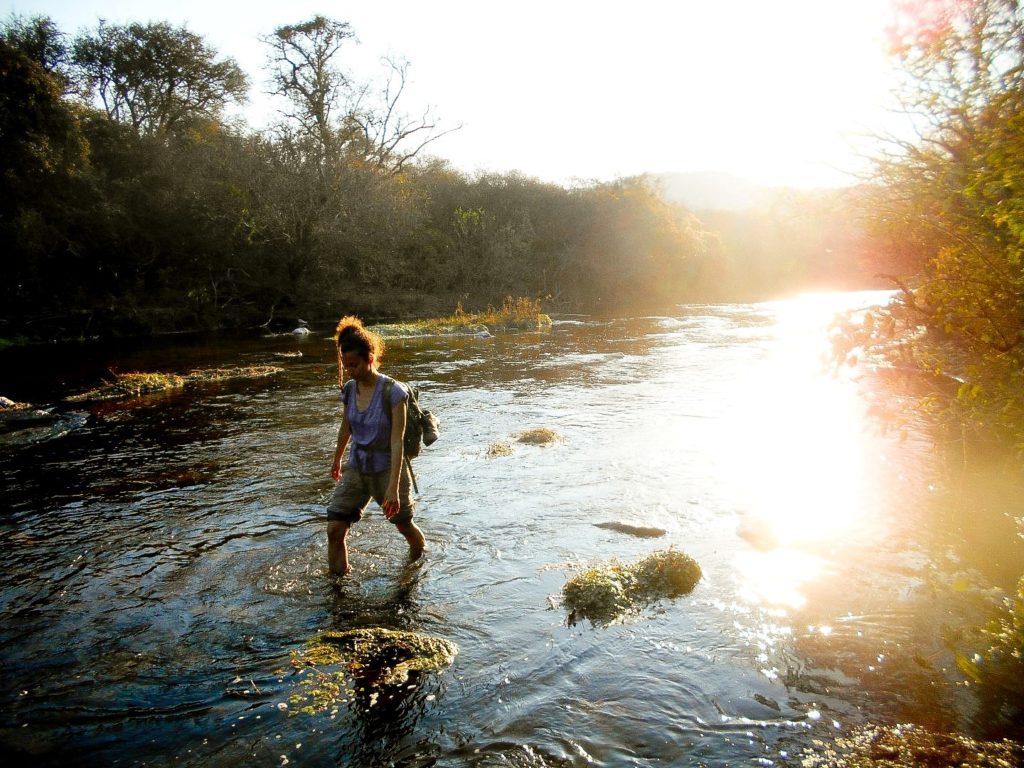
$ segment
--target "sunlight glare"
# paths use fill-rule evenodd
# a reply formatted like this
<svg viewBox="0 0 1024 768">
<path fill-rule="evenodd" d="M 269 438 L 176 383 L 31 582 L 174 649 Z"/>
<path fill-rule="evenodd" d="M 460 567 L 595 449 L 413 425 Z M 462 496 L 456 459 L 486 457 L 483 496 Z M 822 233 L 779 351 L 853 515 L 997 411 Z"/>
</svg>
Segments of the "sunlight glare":
<svg viewBox="0 0 1024 768">
<path fill-rule="evenodd" d="M 804 602 L 802 586 L 823 574 L 832 550 L 859 531 L 872 504 L 873 486 L 866 458 L 870 449 L 866 442 L 863 407 L 849 381 L 829 375 L 822 358 L 827 346 L 826 328 L 837 309 L 833 295 L 815 294 L 765 305 L 778 317 L 761 366 L 738 384 L 731 394 L 734 410 L 723 435 L 726 470 L 735 480 L 740 517 L 737 533 L 755 548 L 743 550 L 736 562 L 747 600 L 798 607 Z"/>
</svg>

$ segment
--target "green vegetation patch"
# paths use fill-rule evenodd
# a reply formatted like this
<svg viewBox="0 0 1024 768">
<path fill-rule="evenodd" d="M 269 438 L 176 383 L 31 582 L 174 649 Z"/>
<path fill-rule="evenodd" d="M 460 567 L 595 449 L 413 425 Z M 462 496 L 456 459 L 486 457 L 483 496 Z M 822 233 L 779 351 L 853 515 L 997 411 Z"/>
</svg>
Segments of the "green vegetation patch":
<svg viewBox="0 0 1024 768">
<path fill-rule="evenodd" d="M 186 377 L 186 385 L 222 381 L 241 378 L 260 378 L 270 376 L 282 372 L 284 368 L 268 365 L 258 365 L 227 368 L 217 368 L 192 371 Z"/>
<path fill-rule="evenodd" d="M 292 654 L 292 666 L 304 677 L 300 683 L 302 689 L 289 698 L 293 713 L 316 714 L 335 709 L 341 704 L 350 701 L 365 700 L 368 706 L 374 705 L 382 688 L 403 685 L 409 680 L 410 674 L 443 669 L 451 664 L 458 652 L 457 645 L 447 640 L 413 632 L 373 628 L 342 631 L 328 631 L 321 633 L 308 642 L 303 649 Z"/>
<path fill-rule="evenodd" d="M 602 567 L 589 569 L 575 576 L 564 585 L 562 591 L 565 606 L 570 612 L 570 624 L 578 618 L 585 618 L 596 624 L 608 624 L 629 613 L 637 611 L 641 605 L 664 598 L 673 598 L 691 592 L 703 575 L 697 562 L 685 553 L 670 549 L 656 552 L 631 565 L 615 563 Z"/>
<path fill-rule="evenodd" d="M 100 401 L 134 397 L 165 391 L 177 390 L 199 384 L 241 378 L 257 378 L 271 375 L 283 371 L 281 367 L 264 365 L 227 368 L 219 368 L 196 370 L 184 376 L 175 374 L 152 372 L 133 372 L 116 375 L 114 381 L 80 394 L 69 396 L 66 400 L 70 402 Z"/>
<path fill-rule="evenodd" d="M 1008 768 L 1019 765 L 1024 758 L 1024 746 L 1011 741 L 994 742 L 978 741 L 962 735 L 934 733 L 913 725 L 884 726 L 867 726 L 830 742 L 815 740 L 812 747 L 806 748 L 800 764 L 806 768 L 907 768 L 925 766 L 929 768 L 960 768 L 965 765 L 974 768 Z"/>
<path fill-rule="evenodd" d="M 133 372 L 117 375 L 114 381 L 83 393 L 71 396 L 66 399 L 71 402 L 79 402 L 105 400 L 134 397 L 157 392 L 183 388 L 185 384 L 185 378 L 174 374 Z"/>
<path fill-rule="evenodd" d="M 541 311 L 540 300 L 507 297 L 500 309 L 489 308 L 485 311 L 477 313 L 466 313 L 460 303 L 451 316 L 399 323 L 375 325 L 372 329 L 383 337 L 407 337 L 445 335 L 471 335 L 518 330 L 545 330 L 552 326 L 552 319 Z"/>
</svg>

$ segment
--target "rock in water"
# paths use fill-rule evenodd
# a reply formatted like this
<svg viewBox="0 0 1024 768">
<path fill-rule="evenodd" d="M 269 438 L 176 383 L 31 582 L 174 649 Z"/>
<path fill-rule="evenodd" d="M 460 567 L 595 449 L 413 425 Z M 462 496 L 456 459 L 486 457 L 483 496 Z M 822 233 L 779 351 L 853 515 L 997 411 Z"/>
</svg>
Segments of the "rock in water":
<svg viewBox="0 0 1024 768">
<path fill-rule="evenodd" d="M 662 536 L 666 533 L 666 530 L 655 527 L 637 526 L 617 521 L 612 522 L 594 523 L 596 527 L 607 529 L 639 537 L 648 538 L 654 538 Z"/>
</svg>

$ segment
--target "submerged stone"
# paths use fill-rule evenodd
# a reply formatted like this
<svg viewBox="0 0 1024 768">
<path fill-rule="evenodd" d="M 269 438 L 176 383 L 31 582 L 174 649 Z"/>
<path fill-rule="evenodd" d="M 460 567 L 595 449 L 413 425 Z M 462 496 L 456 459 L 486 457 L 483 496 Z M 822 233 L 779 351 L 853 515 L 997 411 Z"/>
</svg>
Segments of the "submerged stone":
<svg viewBox="0 0 1024 768">
<path fill-rule="evenodd" d="M 653 553 L 635 564 L 627 565 L 615 563 L 604 567 L 590 569 L 575 576 L 564 585 L 562 592 L 566 608 L 570 611 L 569 622 L 573 623 L 577 618 L 585 618 L 596 624 L 608 624 L 627 614 L 638 610 L 643 604 L 663 598 L 674 598 L 692 591 L 702 576 L 701 569 L 694 559 L 682 552 L 670 549 Z"/>
<path fill-rule="evenodd" d="M 637 526 L 617 521 L 593 523 L 597 527 L 643 538 L 655 538 L 665 535 L 666 530 L 657 527 Z"/>
<path fill-rule="evenodd" d="M 458 652 L 457 645 L 447 640 L 413 632 L 375 628 L 362 628 L 345 631 L 326 631 L 311 639 L 302 650 L 292 654 L 292 666 L 304 676 L 300 684 L 305 690 L 292 696 L 289 703 L 296 708 L 293 712 L 315 714 L 336 706 L 344 701 L 360 698 L 372 705 L 376 702 L 381 689 L 406 684 L 412 674 L 443 669 L 451 664 Z"/>
</svg>

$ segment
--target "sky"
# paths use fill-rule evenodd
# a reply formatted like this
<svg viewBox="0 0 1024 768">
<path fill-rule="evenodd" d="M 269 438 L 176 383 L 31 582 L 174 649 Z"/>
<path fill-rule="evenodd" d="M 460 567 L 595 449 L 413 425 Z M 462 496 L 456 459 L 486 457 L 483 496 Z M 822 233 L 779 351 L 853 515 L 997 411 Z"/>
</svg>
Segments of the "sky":
<svg viewBox="0 0 1024 768">
<path fill-rule="evenodd" d="M 723 171 L 760 184 L 808 187 L 850 184 L 870 153 L 870 136 L 886 129 L 894 77 L 884 44 L 890 0 L 660 0 L 518 0 L 514 2 L 447 0 L 391 0 L 385 3 L 178 0 L 4 0 L 8 15 L 49 15 L 62 31 L 73 34 L 98 22 L 169 21 L 201 34 L 221 55 L 233 57 L 250 77 L 252 88 L 244 118 L 255 128 L 269 124 L 278 113 L 267 94 L 266 47 L 259 39 L 279 26 L 301 22 L 319 14 L 350 23 L 357 37 L 343 63 L 357 79 L 383 81 L 382 56 L 402 57 L 409 62 L 409 85 L 403 97 L 404 111 L 415 117 L 430 109 L 442 129 L 461 127 L 431 144 L 429 151 L 465 171 L 519 172 L 563 185 L 647 173 Z"/>
</svg>

